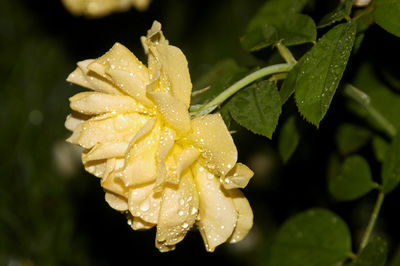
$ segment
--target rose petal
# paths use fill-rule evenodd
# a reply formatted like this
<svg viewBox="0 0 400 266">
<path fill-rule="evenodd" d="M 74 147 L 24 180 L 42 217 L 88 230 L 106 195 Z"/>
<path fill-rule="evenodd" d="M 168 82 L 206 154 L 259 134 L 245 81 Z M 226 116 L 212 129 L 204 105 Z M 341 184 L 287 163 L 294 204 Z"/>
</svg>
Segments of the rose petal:
<svg viewBox="0 0 400 266">
<path fill-rule="evenodd" d="M 190 130 L 190 117 L 187 108 L 184 103 L 170 95 L 170 92 L 153 91 L 148 93 L 153 100 L 157 106 L 165 121 L 174 129 L 175 129 L 178 135 L 182 135 Z"/>
<path fill-rule="evenodd" d="M 249 181 L 254 174 L 252 170 L 251 170 L 245 165 L 241 163 L 236 163 L 234 167 L 229 171 L 225 177 L 221 177 L 221 182 L 223 185 L 225 189 L 242 188 L 246 187 Z"/>
<path fill-rule="evenodd" d="M 185 236 L 187 232 L 192 226 L 195 223 L 199 206 L 199 200 L 191 172 L 187 172 L 181 179 L 179 185 L 167 185 L 163 192 L 161 207 L 157 227 L 156 241 L 161 245 L 171 246 L 181 241 Z"/>
<path fill-rule="evenodd" d="M 146 97 L 146 87 L 149 82 L 148 80 L 144 80 L 144 81 L 139 78 L 137 73 L 133 72 L 128 72 L 111 68 L 107 70 L 107 74 L 112 78 L 114 82 L 120 89 L 120 90 L 125 92 L 129 95 L 136 99 L 140 103 L 147 107 L 151 107 L 154 105 L 152 101 Z"/>
<path fill-rule="evenodd" d="M 83 92 L 77 94 L 70 98 L 70 107 L 75 111 L 89 115 L 99 114 L 109 112 L 118 112 L 122 113 L 133 112 L 144 112 L 144 107 L 136 102 L 134 99 L 128 96 L 118 95 L 113 95 L 97 92 Z"/>
<path fill-rule="evenodd" d="M 154 119 L 148 121 L 144 127 L 134 136 L 128 148 L 129 152 L 126 157 L 125 166 L 120 170 L 113 173 L 114 176 L 122 180 L 123 183 L 127 186 L 143 184 L 154 181 L 156 178 L 156 153 L 158 148 L 161 131 L 161 127 L 158 123 L 155 125 Z"/>
<path fill-rule="evenodd" d="M 114 142 L 112 143 L 99 143 L 94 146 L 90 151 L 82 156 L 82 160 L 84 163 L 88 161 L 95 160 L 99 160 L 116 157 L 124 157 L 126 153 L 129 146 L 129 142 Z"/>
<path fill-rule="evenodd" d="M 206 167 L 217 175 L 219 176 L 223 176 L 235 165 L 237 158 L 237 150 L 232 138 L 224 122 L 219 114 L 213 114 L 195 118 L 191 121 L 192 131 L 188 138 L 190 143 L 193 143 L 200 148 L 201 154 L 205 162 Z"/>
<path fill-rule="evenodd" d="M 200 220 L 198 221 L 199 229 L 205 244 L 207 251 L 214 252 L 215 247 L 223 243 L 231 236 L 237 221 L 237 213 L 232 199 L 226 193 L 218 180 L 214 175 L 198 164 L 194 165 L 194 174 L 200 201 L 199 208 L 200 208 L 199 212 Z"/>
<path fill-rule="evenodd" d="M 66 80 L 71 83 L 84 87 L 90 89 L 95 90 L 92 86 L 88 81 L 85 74 L 82 70 L 81 68 L 77 67 L 67 78 Z"/>
<path fill-rule="evenodd" d="M 161 199 L 161 193 L 155 193 L 153 190 L 155 182 L 147 184 L 133 187 L 129 190 L 128 199 L 129 211 L 133 216 L 138 217 L 147 222 L 155 224 L 158 222 L 158 218 L 160 209 Z"/>
<path fill-rule="evenodd" d="M 128 210 L 128 206 L 127 199 L 115 194 L 110 192 L 106 192 L 105 195 L 105 199 L 108 204 L 113 208 L 119 211 L 124 211 Z"/>
<path fill-rule="evenodd" d="M 65 122 L 65 126 L 68 130 L 73 131 L 77 128 L 79 124 L 81 124 L 87 120 L 91 118 L 91 116 L 90 116 L 75 112 L 72 112 L 71 114 L 67 116 L 67 118 Z"/>
<path fill-rule="evenodd" d="M 192 86 L 187 61 L 185 56 L 179 48 L 169 45 L 161 30 L 161 24 L 155 20 L 152 27 L 148 32 L 146 37 L 142 37 L 141 40 L 146 53 L 148 56 L 148 62 L 150 73 L 154 75 L 157 71 L 155 66 L 160 65 L 161 69 L 161 83 L 165 84 L 169 83 L 173 97 L 183 102 L 187 109 L 190 104 Z M 165 78 L 168 82 L 164 82 Z M 154 76 L 152 80 L 155 80 Z"/>
<path fill-rule="evenodd" d="M 178 154 L 176 154 L 174 160 L 176 165 L 176 169 L 175 174 L 168 177 L 167 182 L 174 184 L 178 184 L 180 180 L 181 175 L 187 168 L 193 164 L 200 154 L 198 150 L 193 147 L 188 147 L 183 150 Z"/>
<path fill-rule="evenodd" d="M 140 218 L 138 217 L 132 217 L 134 218 L 129 218 L 128 223 L 129 225 L 129 222 L 132 228 L 132 229 L 137 230 L 145 230 L 150 229 L 156 225 L 151 223 L 146 222 Z"/>
<path fill-rule="evenodd" d="M 167 169 L 166 165 L 165 160 L 168 154 L 172 148 L 175 142 L 176 135 L 175 132 L 167 127 L 165 127 L 162 132 L 160 137 L 157 155 L 157 165 L 156 163 L 157 171 L 156 184 L 156 188 L 163 184 L 167 176 Z"/>
<path fill-rule="evenodd" d="M 135 78 L 139 84 L 146 86 L 149 82 L 149 76 L 148 72 L 147 67 L 140 62 L 134 54 L 129 51 L 126 47 L 119 43 L 115 43 L 111 49 L 106 53 L 102 56 L 92 61 L 88 66 L 89 69 L 94 72 L 106 79 L 110 79 L 110 77 L 107 73 L 108 69 L 125 71 L 126 72 L 135 74 Z"/>
<path fill-rule="evenodd" d="M 121 180 L 112 175 L 104 175 L 104 176 L 101 182 L 102 187 L 107 190 L 125 198 L 128 198 L 128 190 L 125 185 L 121 182 Z"/>
<path fill-rule="evenodd" d="M 76 137 L 74 136 L 76 132 L 79 136 L 78 144 L 87 149 L 92 147 L 98 143 L 121 142 L 131 141 L 130 140 L 143 126 L 147 121 L 148 117 L 134 113 L 128 114 L 120 114 L 113 117 L 108 118 L 101 120 L 95 119 L 91 119 L 79 125 L 77 129 L 75 130 L 71 140 L 75 142 Z"/>
<path fill-rule="evenodd" d="M 84 86 L 86 87 L 96 91 L 112 94 L 120 95 L 122 94 L 117 87 L 114 86 L 109 78 L 107 78 L 94 72 L 89 70 L 88 67 L 94 60 L 92 59 L 82 61 L 78 62 L 78 66 L 81 70 L 87 81 L 89 85 L 90 86 Z"/>
<path fill-rule="evenodd" d="M 177 99 L 181 100 L 185 105 L 186 109 L 189 107 L 192 87 L 188 66 L 186 58 L 180 49 L 174 46 L 169 45 L 165 44 L 155 44 L 150 47 L 150 51 L 157 59 L 157 60 L 161 65 L 161 73 L 165 73 L 166 76 L 171 84 L 172 96 Z"/>
<path fill-rule="evenodd" d="M 253 223 L 253 213 L 250 205 L 247 199 L 239 189 L 230 189 L 227 193 L 232 197 L 238 216 L 236 226 L 231 236 L 228 241 L 230 243 L 235 243 L 243 239 L 248 233 L 252 227 Z"/>
</svg>

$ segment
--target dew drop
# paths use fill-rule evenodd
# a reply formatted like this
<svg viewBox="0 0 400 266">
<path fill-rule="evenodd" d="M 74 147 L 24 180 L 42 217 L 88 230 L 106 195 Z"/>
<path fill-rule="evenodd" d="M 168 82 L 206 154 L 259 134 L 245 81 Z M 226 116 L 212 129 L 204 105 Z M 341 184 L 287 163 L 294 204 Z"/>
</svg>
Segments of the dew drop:
<svg viewBox="0 0 400 266">
<path fill-rule="evenodd" d="M 189 224 L 187 223 L 183 223 L 182 226 L 184 229 L 188 228 Z"/>
<path fill-rule="evenodd" d="M 141 204 L 140 206 L 140 210 L 144 211 L 145 212 L 149 210 L 150 208 L 150 203 L 149 199 L 145 199 Z"/>
</svg>

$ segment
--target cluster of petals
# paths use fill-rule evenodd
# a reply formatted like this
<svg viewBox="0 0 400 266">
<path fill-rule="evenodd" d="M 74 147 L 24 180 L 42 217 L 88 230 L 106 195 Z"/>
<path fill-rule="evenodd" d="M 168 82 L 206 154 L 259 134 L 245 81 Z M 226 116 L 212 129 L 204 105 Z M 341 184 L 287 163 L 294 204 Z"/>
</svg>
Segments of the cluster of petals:
<svg viewBox="0 0 400 266">
<path fill-rule="evenodd" d="M 139 11 L 143 11 L 147 9 L 149 5 L 151 0 L 61 0 L 66 9 L 76 16 L 80 16 L 83 15 L 87 17 L 102 17 L 110 14 L 116 12 L 126 11 L 133 6 Z"/>
<path fill-rule="evenodd" d="M 141 38 L 148 60 L 148 66 L 143 65 L 127 48 L 117 42 L 106 54 L 98 58 L 79 62 L 77 67 L 66 80 L 92 90 L 79 93 L 70 98 L 70 106 L 73 111 L 67 118 L 66 127 L 73 132 L 68 141 L 83 147 L 82 160 L 86 170 L 101 179 L 101 185 L 105 191 L 105 198 L 111 207 L 126 214 L 129 223 L 134 230 L 147 229 L 156 226 L 156 247 L 161 251 L 168 251 L 174 249 L 176 244 L 182 240 L 191 228 L 198 228 L 208 251 L 212 251 L 220 244 L 226 242 L 234 243 L 244 238 L 252 227 L 253 213 L 247 200 L 239 189 L 246 186 L 253 173 L 246 165 L 237 162 L 237 150 L 230 134 L 220 115 L 215 113 L 191 119 L 188 111 L 192 87 L 186 58 L 180 49 L 169 44 L 163 35 L 160 24 L 156 20 L 146 36 Z"/>
</svg>

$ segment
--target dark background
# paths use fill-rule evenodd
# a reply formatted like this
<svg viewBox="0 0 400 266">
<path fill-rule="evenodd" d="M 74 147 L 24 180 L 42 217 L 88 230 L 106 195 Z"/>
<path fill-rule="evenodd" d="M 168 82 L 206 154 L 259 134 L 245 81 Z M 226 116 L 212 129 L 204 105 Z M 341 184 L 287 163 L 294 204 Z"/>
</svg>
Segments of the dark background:
<svg viewBox="0 0 400 266">
<path fill-rule="evenodd" d="M 217 62 L 228 57 L 234 58 L 240 65 L 251 67 L 260 61 L 242 49 L 239 40 L 244 33 L 249 20 L 263 1 L 224 0 L 214 1 L 154 0 L 147 11 L 139 12 L 134 9 L 99 19 L 87 19 L 70 15 L 58 1 L 0 0 L 0 7 L 0 261 L 0 265 L 133 265 L 145 263 L 151 265 L 161 262 L 165 265 L 264 265 L 271 239 L 278 226 L 293 214 L 315 206 L 331 208 L 348 221 L 356 243 L 368 219 L 375 197 L 374 193 L 354 203 L 339 204 L 331 200 L 326 191 L 326 163 L 329 157 L 327 150 L 335 150 L 332 131 L 337 117 L 344 116 L 340 111 L 329 113 L 319 131 L 304 123 L 306 134 L 294 156 L 285 169 L 276 151 L 276 143 L 240 130 L 233 136 L 238 146 L 241 161 L 249 164 L 256 174 L 244 192 L 252 205 L 255 217 L 253 229 L 245 240 L 235 245 L 222 245 L 213 253 L 206 253 L 200 234 L 196 231 L 190 232 L 174 251 L 164 254 L 158 252 L 154 245 L 155 230 L 134 231 L 127 225 L 125 217 L 108 206 L 98 179 L 86 173 L 82 167 L 77 149 L 63 141 L 70 135 L 64 127 L 65 118 L 69 112 L 68 98 L 82 89 L 67 83 L 65 79 L 78 61 L 103 55 L 117 41 L 125 45 L 142 60 L 146 62 L 139 38 L 151 27 L 153 20 L 161 21 L 165 35 L 170 43 L 181 48 L 187 57 L 193 83 Z M 398 237 L 398 220 L 384 208 L 377 232 L 385 232 L 390 242 L 391 254 L 395 249 Z M 373 28 L 369 38 L 392 38 L 377 28 Z M 321 6 L 319 17 L 334 5 L 333 1 Z M 387 208 L 395 207 L 397 200 L 393 195 Z M 361 53 L 367 57 L 369 48 L 362 47 Z"/>
</svg>

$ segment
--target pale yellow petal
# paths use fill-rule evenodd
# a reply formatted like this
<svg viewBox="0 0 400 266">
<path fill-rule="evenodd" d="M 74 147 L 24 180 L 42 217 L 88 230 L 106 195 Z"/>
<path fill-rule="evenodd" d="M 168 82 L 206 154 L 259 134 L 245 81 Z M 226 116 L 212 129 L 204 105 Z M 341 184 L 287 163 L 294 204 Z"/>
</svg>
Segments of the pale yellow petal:
<svg viewBox="0 0 400 266">
<path fill-rule="evenodd" d="M 152 223 L 149 223 L 145 221 L 138 217 L 128 218 L 128 225 L 129 223 L 132 228 L 132 229 L 137 230 L 145 230 L 150 229 L 156 225 Z"/>
<path fill-rule="evenodd" d="M 113 173 L 113 175 L 121 180 L 127 186 L 138 185 L 154 181 L 156 178 L 156 153 L 158 148 L 161 131 L 160 124 L 154 125 L 154 120 L 150 120 L 134 137 L 130 144 L 129 152 L 126 158 L 125 165 L 122 169 Z"/>
<path fill-rule="evenodd" d="M 153 103 L 146 95 L 146 88 L 149 83 L 148 76 L 142 78 L 140 72 L 137 73 L 133 72 L 128 72 L 116 69 L 111 69 L 111 68 L 107 70 L 107 74 L 112 78 L 114 83 L 119 87 L 121 91 L 123 91 L 135 99 L 142 104 L 147 107 L 152 107 Z"/>
<path fill-rule="evenodd" d="M 206 167 L 219 176 L 224 176 L 235 165 L 237 158 L 237 150 L 232 138 L 223 120 L 219 114 L 213 114 L 195 118 L 191 122 L 192 131 L 188 138 L 189 138 L 189 142 L 193 143 L 200 148 L 202 158 L 204 159 Z"/>
<path fill-rule="evenodd" d="M 103 76 L 95 72 L 88 69 L 88 66 L 95 60 L 91 59 L 90 59 L 78 62 L 78 66 L 81 70 L 87 81 L 89 85 L 90 86 L 84 86 L 97 91 L 112 94 L 122 95 L 121 91 L 115 86 L 114 85 L 110 79 Z"/>
<path fill-rule="evenodd" d="M 232 189 L 227 192 L 232 197 L 238 216 L 236 226 L 234 230 L 232 235 L 228 241 L 231 243 L 235 243 L 241 240 L 245 237 L 252 227 L 253 223 L 253 213 L 250 205 L 247 199 L 239 189 Z"/>
<path fill-rule="evenodd" d="M 161 252 L 163 253 L 166 252 L 175 250 L 176 245 L 166 245 L 160 242 L 159 243 L 156 239 L 155 244 L 156 248 Z"/>
<path fill-rule="evenodd" d="M 200 154 L 198 150 L 196 148 L 192 147 L 187 147 L 178 154 L 175 155 L 176 166 L 175 175 L 168 178 L 168 182 L 174 184 L 178 184 L 181 176 L 184 171 L 196 161 Z"/>
<path fill-rule="evenodd" d="M 147 184 L 138 186 L 131 187 L 129 191 L 128 200 L 129 210 L 132 215 L 140 218 L 146 222 L 155 224 L 158 222 L 158 218 L 160 209 L 161 199 L 161 193 L 155 193 L 153 190 L 155 182 Z"/>
<path fill-rule="evenodd" d="M 227 195 L 219 181 L 214 175 L 198 164 L 196 164 L 194 168 L 194 174 L 200 201 L 199 208 L 199 216 L 200 220 L 198 221 L 199 229 L 205 244 L 207 251 L 214 252 L 215 247 L 225 242 L 231 236 L 237 221 L 237 213 L 232 198 Z"/>
<path fill-rule="evenodd" d="M 179 185 L 167 185 L 163 192 L 162 201 L 157 228 L 156 240 L 160 245 L 169 246 L 174 245 L 182 240 L 185 236 L 187 232 L 193 225 L 195 223 L 199 207 L 199 200 L 191 172 L 187 172 L 181 179 Z"/>
<path fill-rule="evenodd" d="M 121 180 L 112 175 L 107 175 L 102 179 L 101 183 L 102 187 L 107 190 L 122 197 L 127 198 L 128 198 L 128 191 L 127 187 L 123 184 Z"/>
<path fill-rule="evenodd" d="M 147 36 L 143 36 L 142 35 L 141 40 L 145 53 L 148 54 L 149 52 L 149 45 L 152 45 L 150 44 L 155 43 L 168 44 L 168 41 L 164 36 L 161 30 L 161 25 L 158 21 L 154 21 L 151 28 L 147 31 Z"/>
<path fill-rule="evenodd" d="M 148 31 L 147 36 L 141 38 L 143 46 L 148 57 L 148 62 L 150 73 L 156 73 L 156 65 L 160 65 L 161 69 L 161 79 L 168 79 L 172 95 L 174 98 L 178 99 L 186 105 L 186 109 L 189 107 L 192 87 L 187 61 L 185 56 L 179 48 L 169 45 L 161 30 L 161 24 L 155 20 L 151 29 Z M 162 81 L 163 84 L 167 83 Z"/>
<path fill-rule="evenodd" d="M 90 161 L 84 163 L 85 169 L 88 172 L 92 174 L 97 177 L 102 178 L 107 171 L 107 160 L 105 159 L 102 160 Z M 83 153 L 82 156 L 85 156 L 85 153 Z"/>
<path fill-rule="evenodd" d="M 151 1 L 152 0 L 131 0 L 131 3 L 137 10 L 142 11 L 146 10 L 148 7 Z"/>
<path fill-rule="evenodd" d="M 89 120 L 80 125 L 81 129 L 78 144 L 85 148 L 90 148 L 98 143 L 121 142 L 125 142 L 130 141 L 132 137 L 140 130 L 147 121 L 148 117 L 134 113 L 128 114 L 120 114 L 113 117 L 107 118 L 102 120 L 92 119 Z M 74 130 L 77 132 L 79 130 Z"/>
<path fill-rule="evenodd" d="M 84 163 L 85 169 L 90 173 L 102 179 L 108 177 L 110 173 L 116 169 L 120 168 L 123 164 L 123 160 L 121 159 L 112 158 L 108 159 L 96 160 L 85 162 Z M 82 157 L 84 157 L 87 155 L 88 151 L 87 150 L 82 152 Z"/>
<path fill-rule="evenodd" d="M 153 91 L 148 93 L 153 100 L 156 104 L 166 123 L 174 129 L 175 129 L 178 135 L 182 135 L 190 130 L 190 118 L 189 113 L 186 106 L 181 101 L 176 98 L 172 97 L 169 92 Z"/>
<path fill-rule="evenodd" d="M 74 15 L 77 16 L 82 14 L 85 7 L 86 0 L 62 0 L 62 2 L 66 9 Z"/>
<path fill-rule="evenodd" d="M 71 83 L 87 88 L 94 90 L 95 90 L 92 86 L 88 81 L 85 74 L 82 70 L 82 69 L 78 67 L 71 73 L 70 73 L 66 80 Z"/>
<path fill-rule="evenodd" d="M 129 142 L 113 142 L 111 143 L 99 143 L 94 146 L 88 153 L 82 156 L 82 160 L 84 163 L 88 161 L 95 160 L 99 160 L 116 157 L 124 157 L 126 153 L 129 146 Z"/>
<path fill-rule="evenodd" d="M 246 187 L 249 181 L 252 177 L 254 174 L 252 170 L 250 169 L 245 165 L 241 163 L 236 163 L 234 167 L 229 171 L 225 177 L 221 177 L 221 182 L 223 185 L 225 189 L 242 188 Z"/>
<path fill-rule="evenodd" d="M 164 180 L 167 183 L 176 185 L 178 184 L 180 180 L 180 175 L 178 178 L 177 173 L 177 162 L 176 158 L 183 150 L 177 142 L 175 142 L 170 151 L 167 155 L 165 159 L 166 172 L 166 176 Z"/>
<path fill-rule="evenodd" d="M 70 98 L 70 106 L 72 110 L 89 115 L 99 114 L 109 112 L 117 112 L 121 113 L 134 112 L 144 112 L 144 107 L 138 103 L 132 98 L 128 96 L 118 95 L 114 95 L 97 92 L 83 92 L 77 94 Z"/>
<path fill-rule="evenodd" d="M 117 70 L 124 71 L 128 73 L 133 73 L 138 83 L 145 86 L 149 83 L 149 79 L 147 67 L 140 62 L 134 54 L 129 51 L 126 47 L 119 43 L 115 43 L 111 49 L 107 53 L 91 62 L 88 66 L 90 70 L 95 72 L 99 75 L 106 79 L 110 79 L 110 76 L 106 73 L 109 69 L 113 70 Z"/>
<path fill-rule="evenodd" d="M 150 47 L 150 51 L 157 59 L 157 60 L 161 65 L 161 72 L 165 74 L 171 84 L 171 88 L 172 96 L 181 101 L 185 104 L 186 108 L 188 108 L 190 104 L 190 100 L 192 87 L 187 61 L 185 56 L 180 49 L 174 46 L 169 45 L 165 44 L 156 44 Z"/>
<path fill-rule="evenodd" d="M 127 199 L 115 194 L 110 192 L 106 192 L 105 195 L 105 199 L 108 204 L 113 208 L 116 210 L 120 211 L 124 211 L 128 210 L 128 204 Z"/>
<path fill-rule="evenodd" d="M 130 6 L 128 1 L 102 0 L 87 0 L 86 5 L 84 11 L 84 15 L 88 17 L 101 17 L 117 11 L 123 11 L 128 10 Z"/>
<path fill-rule="evenodd" d="M 96 160 L 92 161 L 84 162 L 85 170 L 90 173 L 100 178 L 106 178 L 112 171 L 117 170 L 122 167 L 124 163 L 124 159 L 113 158 L 108 159 Z M 86 152 L 82 152 L 82 156 L 86 156 Z"/>
<path fill-rule="evenodd" d="M 156 166 L 157 168 L 156 187 L 158 190 L 158 187 L 164 183 L 167 176 L 167 169 L 166 165 L 165 160 L 168 154 L 172 148 L 175 143 L 176 134 L 173 130 L 165 126 L 161 133 L 158 147 L 157 156 L 157 162 Z"/>
<path fill-rule="evenodd" d="M 91 118 L 91 116 L 86 115 L 75 112 L 72 112 L 71 114 L 67 116 L 67 118 L 65 122 L 65 126 L 68 130 L 73 131 L 81 124 L 87 120 Z"/>
</svg>

